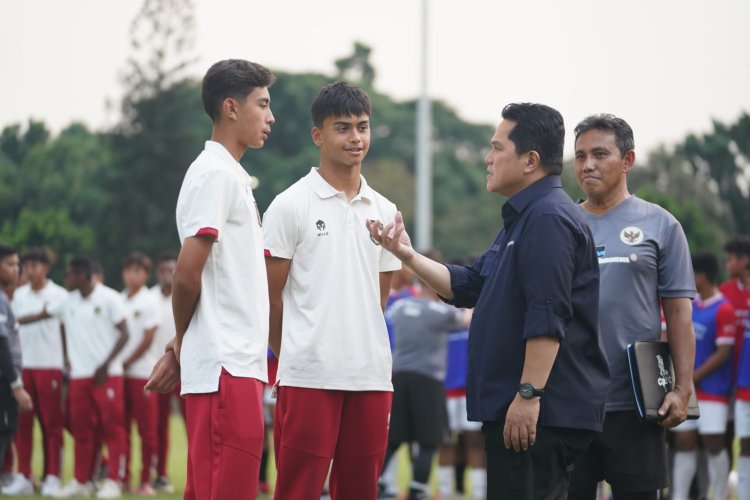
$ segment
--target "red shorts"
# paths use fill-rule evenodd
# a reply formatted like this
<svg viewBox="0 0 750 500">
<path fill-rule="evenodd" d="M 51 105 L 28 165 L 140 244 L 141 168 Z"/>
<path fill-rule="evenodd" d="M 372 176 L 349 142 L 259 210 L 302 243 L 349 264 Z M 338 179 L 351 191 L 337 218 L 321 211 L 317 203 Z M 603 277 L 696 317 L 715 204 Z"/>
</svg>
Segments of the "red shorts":
<svg viewBox="0 0 750 500">
<path fill-rule="evenodd" d="M 138 433 L 141 439 L 141 463 L 140 484 L 150 484 L 152 470 L 156 467 L 157 457 L 156 431 L 157 427 L 157 393 L 145 390 L 147 379 L 125 378 L 125 415 L 126 429 L 131 429 L 133 421 L 137 424 Z M 131 442 L 130 433 L 126 433 L 127 453 L 127 459 L 124 478 L 126 485 L 130 482 Z"/>
<path fill-rule="evenodd" d="M 313 389 L 283 386 L 278 388 L 278 395 L 274 426 L 274 442 L 276 457 L 277 472 L 275 500 L 319 500 L 332 461 L 330 491 L 332 500 L 377 500 L 377 481 L 381 471 L 387 445 L 388 427 L 392 396 L 392 392 L 378 391 L 348 391 Z"/>
<path fill-rule="evenodd" d="M 239 500 L 256 498 L 264 434 L 262 403 L 263 383 L 254 378 L 234 377 L 222 368 L 218 392 L 203 394 L 186 394 L 186 422 L 188 438 L 188 462 L 187 481 L 184 500 Z"/>
</svg>

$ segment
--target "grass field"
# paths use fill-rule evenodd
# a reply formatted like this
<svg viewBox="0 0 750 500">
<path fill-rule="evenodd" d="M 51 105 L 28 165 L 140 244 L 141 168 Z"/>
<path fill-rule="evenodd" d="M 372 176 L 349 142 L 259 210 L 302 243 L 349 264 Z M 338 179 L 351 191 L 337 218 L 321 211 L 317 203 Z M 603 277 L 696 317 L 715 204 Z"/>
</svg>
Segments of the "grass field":
<svg viewBox="0 0 750 500">
<path fill-rule="evenodd" d="M 167 500 L 175 500 L 182 499 L 186 478 L 187 439 L 186 438 L 184 422 L 181 417 L 176 414 L 172 418 L 170 424 L 170 451 L 168 467 L 168 474 L 176 490 L 173 494 L 159 493 L 156 498 Z M 73 464 L 73 439 L 66 431 L 65 438 L 63 465 L 63 479 L 66 483 L 72 476 Z M 403 447 L 399 456 L 397 476 L 399 485 L 402 491 L 406 490 L 410 477 L 409 462 L 405 447 Z M 34 449 L 32 463 L 32 469 L 35 476 L 39 481 L 42 471 L 41 438 L 38 425 L 35 425 Z M 132 439 L 133 448 L 132 457 L 140 457 L 140 441 L 136 432 L 132 432 Z M 268 474 L 272 489 L 275 477 L 275 468 L 273 464 L 272 445 Z M 131 477 L 138 478 L 140 473 L 140 466 L 134 466 L 131 470 Z M 123 498 L 131 499 L 144 498 L 135 495 L 124 495 Z M 271 496 L 259 495 L 257 499 L 270 500 Z M 44 498 L 39 495 L 13 498 Z M 140 460 L 134 460 L 136 464 Z"/>
</svg>

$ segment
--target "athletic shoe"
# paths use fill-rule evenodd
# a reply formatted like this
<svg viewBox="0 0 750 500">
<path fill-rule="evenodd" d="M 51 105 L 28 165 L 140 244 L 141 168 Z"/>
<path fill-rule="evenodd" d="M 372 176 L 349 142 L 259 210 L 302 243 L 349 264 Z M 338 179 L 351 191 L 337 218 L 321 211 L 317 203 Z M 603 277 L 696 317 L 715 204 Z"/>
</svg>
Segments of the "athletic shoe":
<svg viewBox="0 0 750 500">
<path fill-rule="evenodd" d="M 6 486 L 2 487 L 1 491 L 3 495 L 12 496 L 28 496 L 34 494 L 34 485 L 30 478 L 26 478 L 23 474 L 16 474 L 11 483 Z"/>
<path fill-rule="evenodd" d="M 168 477 L 163 476 L 155 479 L 152 484 L 153 488 L 156 492 L 173 493 L 175 490 Z"/>
<path fill-rule="evenodd" d="M 47 475 L 44 480 L 41 486 L 41 495 L 44 497 L 57 498 L 61 498 L 61 482 L 58 476 Z"/>
<path fill-rule="evenodd" d="M 111 479 L 106 479 L 102 484 L 101 488 L 98 491 L 96 497 L 102 499 L 112 499 L 121 498 L 122 494 L 122 490 L 120 485 L 115 481 Z"/>
<path fill-rule="evenodd" d="M 133 492 L 134 495 L 141 496 L 155 496 L 156 494 L 154 489 L 151 485 L 147 483 L 143 483 L 140 487 L 135 489 Z"/>
<path fill-rule="evenodd" d="M 90 497 L 92 493 L 93 488 L 90 483 L 81 484 L 75 479 L 71 479 L 66 485 L 61 488 L 60 496 L 61 498 L 78 497 Z"/>
</svg>

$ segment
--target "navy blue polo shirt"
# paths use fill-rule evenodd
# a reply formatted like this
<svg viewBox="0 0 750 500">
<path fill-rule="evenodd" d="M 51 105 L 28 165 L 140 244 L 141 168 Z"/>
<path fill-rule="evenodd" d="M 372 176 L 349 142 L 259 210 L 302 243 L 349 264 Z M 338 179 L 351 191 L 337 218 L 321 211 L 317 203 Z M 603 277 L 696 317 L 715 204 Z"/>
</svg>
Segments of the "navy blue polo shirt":
<svg viewBox="0 0 750 500">
<path fill-rule="evenodd" d="M 469 337 L 469 365 L 467 385 L 468 419 L 475 421 L 504 421 L 506 411 L 516 394 L 520 383 L 525 356 L 525 339 L 541 336 L 560 338 L 560 348 L 541 399 L 539 425 L 602 431 L 605 398 L 610 379 L 608 365 L 598 331 L 599 270 L 593 237 L 578 208 L 564 191 L 559 175 L 548 175 L 511 197 L 502 207 L 503 228 L 490 249 L 469 266 L 448 265 L 454 297 L 449 302 L 461 307 L 475 307 Z"/>
</svg>

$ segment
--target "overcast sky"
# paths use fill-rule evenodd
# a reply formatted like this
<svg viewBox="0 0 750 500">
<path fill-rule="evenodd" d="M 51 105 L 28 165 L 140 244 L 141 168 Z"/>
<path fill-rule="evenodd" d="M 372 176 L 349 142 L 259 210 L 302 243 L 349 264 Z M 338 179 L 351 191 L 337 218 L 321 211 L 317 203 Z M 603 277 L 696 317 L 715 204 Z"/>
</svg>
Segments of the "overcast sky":
<svg viewBox="0 0 750 500">
<path fill-rule="evenodd" d="M 530 1 L 474 0 L 430 0 L 429 90 L 431 95 L 448 103 L 466 120 L 496 125 L 503 105 L 515 101 L 538 101 L 560 109 L 569 128 L 566 153 L 571 154 L 571 128 L 588 113 L 615 112 L 630 122 L 635 131 L 637 152 L 644 153 L 659 142 L 674 143 L 687 133 L 709 131 L 712 118 L 730 122 L 750 107 L 750 0 L 550 0 Z M 197 38 L 194 53 L 199 59 L 192 72 L 197 78 L 216 60 L 233 57 L 244 58 L 286 71 L 314 71 L 334 75 L 334 60 L 349 54 L 356 39 L 371 46 L 377 89 L 400 99 L 412 99 L 419 91 L 421 0 L 279 0 L 262 2 L 246 0 L 196 0 Z M 2 96 L 0 127 L 32 118 L 43 120 L 55 131 L 78 119 L 95 128 L 107 127 L 117 121 L 117 111 L 107 110 L 106 101 L 118 103 L 124 89 L 119 80 L 129 53 L 129 24 L 141 6 L 141 0 L 0 0 L 0 63 Z"/>
</svg>

